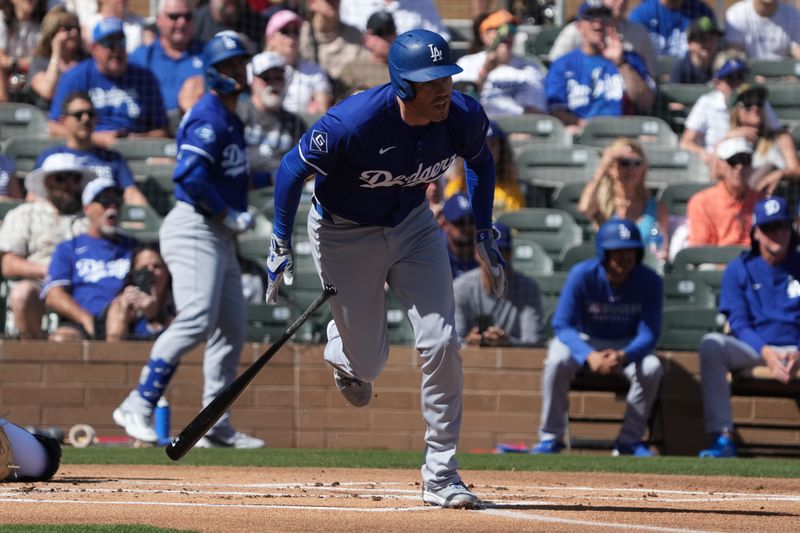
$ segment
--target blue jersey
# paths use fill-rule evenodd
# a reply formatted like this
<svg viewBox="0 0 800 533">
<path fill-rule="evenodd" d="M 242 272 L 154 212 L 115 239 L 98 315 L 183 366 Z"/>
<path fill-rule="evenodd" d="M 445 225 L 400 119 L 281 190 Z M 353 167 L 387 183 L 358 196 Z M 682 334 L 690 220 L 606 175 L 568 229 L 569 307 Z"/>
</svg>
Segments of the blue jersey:
<svg viewBox="0 0 800 533">
<path fill-rule="evenodd" d="M 167 119 L 157 80 L 149 70 L 132 64 L 128 65 L 125 73 L 119 78 L 110 78 L 104 75 L 98 70 L 94 60 L 90 58 L 82 62 L 62 75 L 56 87 L 50 110 L 49 119 L 55 121 L 61 116 L 61 109 L 64 99 L 73 92 L 79 91 L 88 93 L 98 114 L 96 130 L 103 131 L 124 129 L 134 133 L 141 133 L 167 126 Z"/>
<path fill-rule="evenodd" d="M 573 359 L 582 364 L 594 348 L 581 338 L 581 333 L 604 340 L 631 339 L 624 350 L 628 361 L 635 362 L 652 352 L 660 334 L 663 302 L 663 282 L 657 273 L 641 264 L 635 267 L 621 287 L 614 287 L 609 283 L 605 267 L 595 258 L 576 264 L 570 272 L 562 289 L 552 321 L 555 335 L 570 348 Z"/>
<path fill-rule="evenodd" d="M 187 113 L 181 122 L 177 135 L 178 154 L 174 178 L 176 183 L 175 198 L 193 205 L 206 215 L 221 214 L 227 207 L 244 212 L 247 208 L 247 195 L 249 187 L 249 177 L 243 124 L 237 115 L 228 111 L 217 96 L 207 92 Z"/>
<path fill-rule="evenodd" d="M 89 150 L 78 150 L 70 148 L 65 145 L 60 145 L 47 148 L 38 154 L 34 168 L 40 168 L 44 160 L 49 156 L 56 153 L 67 153 L 75 155 L 80 164 L 91 169 L 99 177 L 107 177 L 113 179 L 122 190 L 135 184 L 134 179 L 129 167 L 119 152 L 98 147 L 94 147 Z"/>
<path fill-rule="evenodd" d="M 179 58 L 174 59 L 166 54 L 159 39 L 156 39 L 152 44 L 139 46 L 129 57 L 130 62 L 149 69 L 158 81 L 165 108 L 169 111 L 178 109 L 178 94 L 185 80 L 193 76 L 203 74 L 202 45 L 197 41 L 192 41 L 187 51 L 182 52 Z"/>
<path fill-rule="evenodd" d="M 70 240 L 63 241 L 56 246 L 49 267 L 43 291 L 43 295 L 56 286 L 68 287 L 73 299 L 83 308 L 95 316 L 99 316 L 124 286 L 124 280 L 130 268 L 133 251 L 137 244 L 137 240 L 120 236 L 116 241 L 82 234 Z"/>
<path fill-rule="evenodd" d="M 588 55 L 578 48 L 554 61 L 551 65 L 546 78 L 546 91 L 548 104 L 551 110 L 565 109 L 582 119 L 588 119 L 595 116 L 621 116 L 623 111 L 624 82 L 617 68 L 611 61 L 599 55 Z M 641 59 L 645 79 L 649 78 L 646 67 Z"/>
<path fill-rule="evenodd" d="M 715 21 L 715 13 L 707 4 L 698 0 L 683 0 L 681 7 L 675 10 L 666 7 L 658 0 L 643 0 L 629 15 L 629 20 L 637 23 L 648 29 L 653 46 L 657 54 L 680 58 L 684 56 L 688 49 L 686 32 L 692 21 L 705 16 Z"/>
<path fill-rule="evenodd" d="M 488 120 L 480 104 L 458 92 L 453 92 L 448 118 L 443 121 L 422 126 L 410 126 L 402 120 L 394 89 L 389 83 L 354 95 L 338 104 L 306 131 L 298 145 L 299 155 L 310 170 L 316 173 L 315 196 L 324 208 L 334 214 L 362 225 L 393 227 L 402 222 L 411 211 L 425 201 L 427 184 L 441 177 L 459 155 L 471 161 L 484 151 Z M 282 199 L 281 182 L 276 187 L 276 231 L 278 235 L 291 234 L 291 222 L 278 206 Z M 488 206 L 473 204 L 477 227 L 490 227 L 493 174 Z M 278 180 L 283 178 L 279 171 Z"/>
<path fill-rule="evenodd" d="M 771 266 L 759 256 L 746 252 L 728 264 L 723 275 L 719 308 L 728 318 L 732 333 L 739 339 L 749 345 L 758 353 L 765 344 L 776 346 L 800 346 L 800 255 L 792 249 L 785 260 L 779 265 Z"/>
</svg>

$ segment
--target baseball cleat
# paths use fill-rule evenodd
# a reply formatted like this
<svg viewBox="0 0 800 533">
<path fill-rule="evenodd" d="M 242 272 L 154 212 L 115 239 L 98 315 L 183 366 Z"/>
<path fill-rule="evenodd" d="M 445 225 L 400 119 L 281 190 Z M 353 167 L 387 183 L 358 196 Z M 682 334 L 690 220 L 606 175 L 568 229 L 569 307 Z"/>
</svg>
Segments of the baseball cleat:
<svg viewBox="0 0 800 533">
<path fill-rule="evenodd" d="M 564 447 L 564 445 L 561 441 L 554 439 L 546 439 L 548 440 L 543 440 L 530 449 L 530 454 L 538 455 L 555 454 L 559 453 Z"/>
<path fill-rule="evenodd" d="M 461 481 L 439 488 L 433 488 L 428 486 L 424 486 L 422 494 L 423 502 L 445 508 L 462 509 L 475 509 L 481 505 L 480 499 L 469 490 Z"/>
<path fill-rule="evenodd" d="M 372 395 L 372 387 L 371 383 L 367 383 L 342 373 L 335 368 L 333 371 L 334 380 L 337 388 L 345 398 L 353 405 L 357 407 L 361 407 L 365 406 L 370 402 Z"/>
<path fill-rule="evenodd" d="M 151 443 L 157 442 L 158 438 L 152 420 L 152 416 L 137 413 L 127 410 L 120 406 L 113 413 L 113 418 L 116 424 L 124 428 L 126 433 L 130 436 L 141 441 Z"/>
<path fill-rule="evenodd" d="M 732 439 L 728 434 L 720 434 L 715 439 L 711 447 L 703 450 L 699 452 L 699 458 L 729 458 L 736 457 L 737 451 Z"/>
<path fill-rule="evenodd" d="M 647 447 L 644 442 L 630 443 L 627 444 L 616 441 L 612 452 L 612 456 L 619 456 L 626 455 L 636 457 L 654 457 L 656 454 Z"/>
<path fill-rule="evenodd" d="M 252 449 L 263 448 L 267 445 L 264 440 L 251 436 L 241 432 L 236 432 L 227 438 L 221 438 L 217 436 L 206 435 L 197 442 L 195 448 L 223 448 L 246 449 Z"/>
</svg>

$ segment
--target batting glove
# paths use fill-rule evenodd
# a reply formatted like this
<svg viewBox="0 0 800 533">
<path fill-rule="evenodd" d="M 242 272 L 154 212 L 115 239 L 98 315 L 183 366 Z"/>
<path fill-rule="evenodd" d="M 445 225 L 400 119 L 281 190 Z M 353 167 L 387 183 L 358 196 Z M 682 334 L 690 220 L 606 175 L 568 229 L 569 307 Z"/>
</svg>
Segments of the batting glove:
<svg viewBox="0 0 800 533">
<path fill-rule="evenodd" d="M 496 244 L 494 229 L 476 230 L 476 248 L 480 262 L 484 265 L 488 267 L 490 273 L 492 293 L 498 298 L 505 298 L 505 262 Z"/>
<path fill-rule="evenodd" d="M 277 303 L 278 290 L 282 278 L 287 286 L 291 286 L 293 281 L 293 260 L 290 240 L 286 240 L 278 238 L 273 235 L 271 239 L 270 249 L 267 261 L 268 285 L 266 293 L 266 303 L 271 304 Z"/>
<path fill-rule="evenodd" d="M 229 209 L 223 219 L 223 223 L 233 234 L 239 234 L 251 229 L 255 226 L 255 218 L 250 212 L 246 211 L 243 212 L 231 209 Z"/>
</svg>

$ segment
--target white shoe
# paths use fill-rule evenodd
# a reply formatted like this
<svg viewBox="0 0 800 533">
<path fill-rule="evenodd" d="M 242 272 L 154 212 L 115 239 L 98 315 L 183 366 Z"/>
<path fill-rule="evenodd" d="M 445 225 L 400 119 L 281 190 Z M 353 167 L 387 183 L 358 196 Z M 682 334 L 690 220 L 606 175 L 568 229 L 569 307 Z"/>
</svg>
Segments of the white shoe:
<svg viewBox="0 0 800 533">
<path fill-rule="evenodd" d="M 424 485 L 422 496 L 423 502 L 445 508 L 466 509 L 473 509 L 479 507 L 481 503 L 479 498 L 472 493 L 461 481 L 436 489 Z"/>
<path fill-rule="evenodd" d="M 116 424 L 124 428 L 127 434 L 132 437 L 141 441 L 156 443 L 158 439 L 151 416 L 137 413 L 127 410 L 120 406 L 113 413 L 113 418 Z"/>
<path fill-rule="evenodd" d="M 207 435 L 200 439 L 195 446 L 197 448 L 222 448 L 251 449 L 264 448 L 266 444 L 264 440 L 251 436 L 241 432 L 236 432 L 229 437 L 224 439 L 216 436 L 211 436 Z"/>
<path fill-rule="evenodd" d="M 351 377 L 334 368 L 333 372 L 334 380 L 338 390 L 353 406 L 359 407 L 363 407 L 370 403 L 372 395 L 372 387 L 371 383 L 364 382 L 356 378 Z"/>
</svg>

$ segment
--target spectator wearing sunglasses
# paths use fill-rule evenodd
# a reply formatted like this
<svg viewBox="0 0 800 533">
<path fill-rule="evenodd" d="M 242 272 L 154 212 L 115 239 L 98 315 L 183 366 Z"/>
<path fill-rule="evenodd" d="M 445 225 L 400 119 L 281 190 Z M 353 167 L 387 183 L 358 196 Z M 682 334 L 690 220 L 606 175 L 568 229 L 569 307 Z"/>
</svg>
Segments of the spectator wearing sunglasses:
<svg viewBox="0 0 800 533">
<path fill-rule="evenodd" d="M 258 13 L 252 11 L 245 0 L 210 0 L 208 3 L 198 8 L 195 12 L 194 23 L 195 21 L 196 38 L 204 44 L 221 31 L 230 30 L 243 34 L 259 49 L 263 46 L 264 38 L 265 19 Z"/>
<path fill-rule="evenodd" d="M 318 64 L 305 60 L 300 56 L 299 43 L 300 30 L 302 19 L 294 12 L 287 10 L 281 10 L 272 15 L 266 27 L 266 44 L 265 51 L 278 53 L 284 58 L 286 65 L 287 91 L 283 105 L 284 109 L 290 112 L 298 114 L 304 113 L 313 114 L 324 113 L 330 106 L 333 100 L 332 87 L 327 75 Z"/>
<path fill-rule="evenodd" d="M 727 137 L 745 137 L 754 147 L 750 187 L 759 192 L 772 194 L 781 181 L 795 181 L 800 179 L 800 164 L 795 143 L 791 135 L 783 128 L 776 130 L 770 130 L 766 118 L 765 107 L 768 95 L 768 89 L 761 85 L 744 84 L 735 89 L 728 101 L 730 116 L 730 130 Z"/>
<path fill-rule="evenodd" d="M 149 70 L 129 63 L 125 46 L 125 36 L 121 19 L 109 18 L 101 20 L 93 30 L 92 58 L 85 60 L 63 75 L 57 85 L 49 115 L 50 135 L 65 136 L 67 132 L 59 119 L 64 99 L 73 92 L 80 91 L 88 93 L 97 114 L 97 122 L 92 137 L 94 143 L 107 148 L 120 137 L 167 137 L 167 118 L 157 80 Z"/>
<path fill-rule="evenodd" d="M 34 103 L 42 109 L 49 110 L 51 100 L 54 94 L 56 85 L 62 74 L 76 66 L 89 56 L 83 42 L 78 17 L 63 6 L 56 6 L 47 13 L 43 20 L 41 28 L 41 37 L 32 59 L 28 74 L 34 95 Z"/>
<path fill-rule="evenodd" d="M 95 28 L 99 22 L 105 19 L 114 18 L 121 20 L 125 37 L 125 44 L 127 53 L 132 53 L 142 43 L 142 35 L 145 24 L 144 18 L 132 12 L 128 9 L 128 0 L 97 0 L 98 8 L 97 13 L 87 19 L 84 30 L 84 35 L 86 39 L 92 34 L 89 30 Z M 92 35 L 92 41 L 96 39 Z"/>
<path fill-rule="evenodd" d="M 777 381 L 784 384 L 797 377 L 800 361 L 800 255 L 797 249 L 798 239 L 792 228 L 792 217 L 785 198 L 774 196 L 759 201 L 755 206 L 750 250 L 727 264 L 722 280 L 719 309 L 728 319 L 730 334 L 711 333 L 704 336 L 699 348 L 705 427 L 713 445 L 700 452 L 700 457 L 717 458 L 736 456 L 736 447 L 733 441 L 733 416 L 728 373 L 759 366 L 766 366 Z"/>
<path fill-rule="evenodd" d="M 81 195 L 83 210 L 88 221 L 87 232 L 71 239 L 60 242 L 56 247 L 50 263 L 41 296 L 46 306 L 59 315 L 59 325 L 49 336 L 50 341 L 67 342 L 105 338 L 107 313 L 114 300 L 123 289 L 126 277 L 130 269 L 133 252 L 139 242 L 118 232 L 119 209 L 122 203 L 122 193 L 115 181 L 109 178 L 96 178 L 87 184 Z"/>
<path fill-rule="evenodd" d="M 123 192 L 124 203 L 135 205 L 147 205 L 147 200 L 136 185 L 133 175 L 125 160 L 119 152 L 96 145 L 92 140 L 97 118 L 97 114 L 88 93 L 74 92 L 67 96 L 64 100 L 59 121 L 66 134 L 66 143 L 47 148 L 38 155 L 34 168 L 40 168 L 51 155 L 60 153 L 75 156 L 81 165 L 93 171 L 95 176 L 113 179 Z"/>
<path fill-rule="evenodd" d="M 728 133 L 730 117 L 727 103 L 734 91 L 746 81 L 749 73 L 747 65 L 740 52 L 719 52 L 714 62 L 713 90 L 701 96 L 693 106 L 686 120 L 685 129 L 680 140 L 680 147 L 694 152 L 701 156 L 706 163 L 711 163 L 713 149 Z M 783 127 L 771 106 L 766 102 L 763 110 L 768 130 L 778 130 Z"/>
<path fill-rule="evenodd" d="M 149 69 L 158 80 L 164 105 L 168 113 L 179 115 L 197 102 L 204 92 L 202 54 L 202 44 L 194 38 L 195 28 L 193 20 L 195 5 L 194 0 L 159 0 L 156 22 L 159 36 L 152 44 L 139 46 L 130 57 L 131 63 Z"/>
<path fill-rule="evenodd" d="M 749 188 L 749 181 L 752 170 L 753 146 L 743 137 L 731 137 L 720 142 L 715 151 L 715 160 L 712 166 L 712 176 L 719 181 L 715 185 L 694 194 L 687 203 L 688 233 L 688 246 L 712 246 L 749 245 L 753 209 L 758 198 L 757 194 Z"/>
<path fill-rule="evenodd" d="M 637 141 L 627 138 L 618 138 L 604 149 L 601 160 L 593 176 L 583 189 L 578 205 L 578 210 L 598 227 L 608 220 L 614 218 L 622 218 L 634 221 L 645 239 L 649 236 L 654 225 L 658 223 L 667 242 L 668 236 L 664 230 L 668 225 L 668 214 L 666 208 L 651 195 L 646 185 L 647 160 L 641 145 Z M 668 241 L 663 247 L 668 250 Z"/>
<path fill-rule="evenodd" d="M 25 181 L 26 188 L 36 194 L 37 201 L 26 202 L 8 212 L 0 227 L 0 250 L 2 271 L 5 278 L 12 278 L 9 299 L 10 312 L 6 322 L 6 334 L 24 339 L 40 339 L 46 336 L 41 326 L 45 307 L 39 295 L 56 244 L 86 231 L 86 220 L 81 212 L 81 189 L 94 175 L 91 170 L 82 165 L 74 155 L 60 152 L 45 158 L 42 165 L 28 174 Z"/>
</svg>

